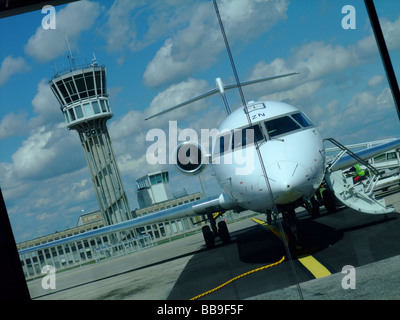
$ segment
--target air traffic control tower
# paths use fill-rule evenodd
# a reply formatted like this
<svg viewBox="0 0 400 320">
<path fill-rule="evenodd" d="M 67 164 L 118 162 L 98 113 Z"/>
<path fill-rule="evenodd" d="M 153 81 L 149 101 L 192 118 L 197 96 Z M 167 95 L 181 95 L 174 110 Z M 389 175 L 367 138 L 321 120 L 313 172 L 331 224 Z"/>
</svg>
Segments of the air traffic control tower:
<svg viewBox="0 0 400 320">
<path fill-rule="evenodd" d="M 106 82 L 106 68 L 95 63 L 79 67 L 72 67 L 66 72 L 57 74 L 48 82 L 60 105 L 61 110 L 64 115 L 68 129 L 73 129 L 78 132 L 90 173 L 101 212 L 107 225 L 114 224 L 131 219 L 132 216 L 117 165 L 106 124 L 113 115 L 109 106 Z"/>
</svg>

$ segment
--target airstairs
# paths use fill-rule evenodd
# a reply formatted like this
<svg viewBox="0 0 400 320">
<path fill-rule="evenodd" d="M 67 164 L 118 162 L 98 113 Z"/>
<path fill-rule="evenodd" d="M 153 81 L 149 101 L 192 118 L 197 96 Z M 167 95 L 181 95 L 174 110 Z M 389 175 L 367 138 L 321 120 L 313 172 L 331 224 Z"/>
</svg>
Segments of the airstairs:
<svg viewBox="0 0 400 320">
<path fill-rule="evenodd" d="M 380 172 L 365 160 L 361 158 L 356 154 L 340 143 L 332 138 L 330 138 L 323 140 L 330 142 L 339 148 L 340 152 L 335 157 L 328 165 L 325 175 L 325 181 L 334 193 L 337 199 L 345 205 L 357 211 L 370 214 L 386 214 L 394 211 L 394 207 L 390 206 L 386 206 L 384 199 L 376 199 L 373 190 L 380 177 Z M 349 168 L 339 169 L 335 169 L 335 165 L 341 160 L 344 155 L 354 158 L 353 165 L 358 164 L 362 165 L 366 174 L 364 179 L 354 183 L 353 177 L 347 172 Z"/>
</svg>

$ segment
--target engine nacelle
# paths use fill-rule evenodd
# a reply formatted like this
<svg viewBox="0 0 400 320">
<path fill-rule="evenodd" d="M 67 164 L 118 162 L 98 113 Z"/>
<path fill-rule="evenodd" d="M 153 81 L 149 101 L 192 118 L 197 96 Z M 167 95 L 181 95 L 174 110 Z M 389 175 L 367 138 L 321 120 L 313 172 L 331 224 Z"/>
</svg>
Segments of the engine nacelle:
<svg viewBox="0 0 400 320">
<path fill-rule="evenodd" d="M 176 162 L 175 166 L 179 169 L 178 170 L 184 174 L 191 175 L 195 175 L 201 173 L 205 169 L 207 165 L 206 161 L 207 157 L 204 152 L 201 146 L 197 143 L 189 141 L 187 141 L 178 145 L 174 155 Z"/>
</svg>

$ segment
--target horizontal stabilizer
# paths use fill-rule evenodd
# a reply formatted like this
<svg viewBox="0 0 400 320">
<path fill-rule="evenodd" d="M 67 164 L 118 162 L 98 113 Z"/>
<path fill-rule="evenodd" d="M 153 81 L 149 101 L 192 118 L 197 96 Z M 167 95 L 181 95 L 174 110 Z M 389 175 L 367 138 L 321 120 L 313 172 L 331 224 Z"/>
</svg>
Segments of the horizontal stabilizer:
<svg viewBox="0 0 400 320">
<path fill-rule="evenodd" d="M 148 120 L 163 114 L 174 110 L 184 106 L 200 100 L 220 92 L 219 88 L 215 88 L 200 95 L 196 97 L 181 103 L 175 106 L 153 115 L 144 120 Z M 286 74 L 270 77 L 269 77 L 253 80 L 248 81 L 240 83 L 241 87 L 267 81 L 273 80 L 298 74 L 299 73 L 288 73 L 290 74 Z M 224 90 L 229 90 L 235 88 L 239 87 L 238 86 L 237 84 L 232 84 L 228 85 L 224 85 Z"/>
</svg>

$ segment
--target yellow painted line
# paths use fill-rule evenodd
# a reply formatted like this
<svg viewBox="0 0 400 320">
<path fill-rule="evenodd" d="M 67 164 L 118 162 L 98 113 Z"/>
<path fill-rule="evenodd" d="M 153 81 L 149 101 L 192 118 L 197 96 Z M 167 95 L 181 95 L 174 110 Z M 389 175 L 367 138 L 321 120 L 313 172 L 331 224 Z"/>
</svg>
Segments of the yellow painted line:
<svg viewBox="0 0 400 320">
<path fill-rule="evenodd" d="M 313 274 L 315 278 L 320 278 L 325 277 L 331 275 L 330 271 L 311 255 L 305 255 L 304 257 L 298 258 L 299 262 L 305 267 Z M 275 235 L 282 239 L 282 235 L 280 231 L 274 227 L 270 225 L 269 225 L 264 221 L 260 220 L 256 218 L 252 218 L 253 221 L 257 223 L 263 227 L 267 228 L 272 231 Z M 288 237 L 285 233 L 286 240 L 288 241 Z"/>
<path fill-rule="evenodd" d="M 282 235 L 280 231 L 278 229 L 271 225 L 269 225 L 264 221 L 260 220 L 256 218 L 252 218 L 253 221 L 257 223 L 263 227 L 268 229 L 272 232 L 278 237 L 281 239 L 282 239 Z M 286 238 L 287 243 L 289 241 L 288 237 L 285 233 L 284 235 Z"/>
<path fill-rule="evenodd" d="M 308 255 L 297 259 L 316 277 L 314 278 L 320 278 L 325 277 L 331 275 L 331 274 L 327 268 L 325 267 L 317 260 L 312 256 Z"/>
<path fill-rule="evenodd" d="M 268 226 L 268 224 L 266 222 L 256 218 L 252 218 L 253 221 L 263 226 Z"/>
</svg>

